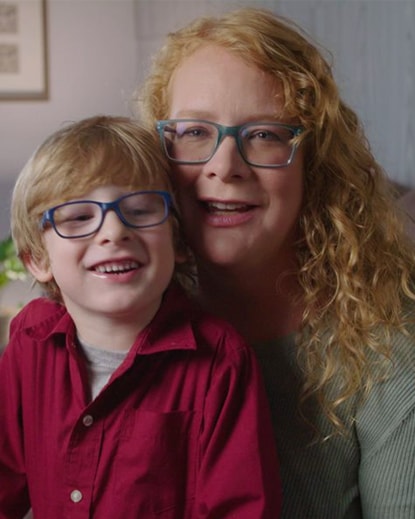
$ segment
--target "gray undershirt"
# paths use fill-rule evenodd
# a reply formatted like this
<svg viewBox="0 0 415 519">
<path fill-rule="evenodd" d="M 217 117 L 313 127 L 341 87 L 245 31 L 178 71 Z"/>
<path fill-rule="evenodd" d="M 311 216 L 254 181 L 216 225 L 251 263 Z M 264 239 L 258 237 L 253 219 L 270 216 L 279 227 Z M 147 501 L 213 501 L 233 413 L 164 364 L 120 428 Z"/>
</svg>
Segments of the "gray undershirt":
<svg viewBox="0 0 415 519">
<path fill-rule="evenodd" d="M 79 344 L 85 356 L 91 394 L 91 398 L 93 401 L 109 380 L 114 371 L 119 367 L 125 358 L 128 352 L 124 351 L 117 351 L 105 350 L 91 346 L 82 341 L 78 338 Z"/>
</svg>

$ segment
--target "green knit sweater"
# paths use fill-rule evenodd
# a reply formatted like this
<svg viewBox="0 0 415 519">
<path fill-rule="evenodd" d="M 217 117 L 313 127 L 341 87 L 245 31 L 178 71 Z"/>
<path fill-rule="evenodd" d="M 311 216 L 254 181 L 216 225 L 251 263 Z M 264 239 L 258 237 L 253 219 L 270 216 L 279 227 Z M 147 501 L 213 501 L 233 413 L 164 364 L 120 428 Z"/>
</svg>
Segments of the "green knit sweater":
<svg viewBox="0 0 415 519">
<path fill-rule="evenodd" d="M 415 326 L 408 337 L 398 334 L 393 341 L 393 352 L 394 369 L 392 375 L 384 382 L 376 384 L 367 399 L 361 405 L 356 406 L 354 426 L 349 435 L 331 437 L 324 442 L 323 438 L 333 431 L 329 424 L 317 407 L 310 405 L 306 411 L 323 434 L 317 443 L 311 429 L 301 418 L 298 412 L 299 389 L 301 384 L 300 375 L 295 359 L 294 336 L 255 346 L 258 358 L 262 367 L 272 412 L 276 440 L 279 451 L 284 497 L 282 519 L 415 519 Z"/>
</svg>

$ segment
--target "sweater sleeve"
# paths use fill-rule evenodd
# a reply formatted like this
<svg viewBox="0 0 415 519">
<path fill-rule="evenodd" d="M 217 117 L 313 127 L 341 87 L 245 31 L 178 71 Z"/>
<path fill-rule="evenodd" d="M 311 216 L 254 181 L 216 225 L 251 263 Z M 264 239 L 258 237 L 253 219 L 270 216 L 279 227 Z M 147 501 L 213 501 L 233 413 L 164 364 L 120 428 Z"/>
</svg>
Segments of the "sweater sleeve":
<svg viewBox="0 0 415 519">
<path fill-rule="evenodd" d="M 281 488 L 278 469 L 278 463 L 272 430 L 269 409 L 256 360 L 251 350 L 242 343 L 238 345 L 239 337 L 228 334 L 223 340 L 233 342 L 233 350 L 218 355 L 212 374 L 211 385 L 206 398 L 200 446 L 198 478 L 194 516 L 199 519 L 230 518 L 247 519 L 277 519 L 280 513 L 281 499 Z"/>
<path fill-rule="evenodd" d="M 386 380 L 375 385 L 357 417 L 357 429 L 361 453 L 361 460 L 359 470 L 359 485 L 363 515 L 364 519 L 413 519 L 415 511 L 415 336 L 412 330 L 408 336 L 398 335 L 393 344 L 393 361 L 392 372 Z"/>
</svg>

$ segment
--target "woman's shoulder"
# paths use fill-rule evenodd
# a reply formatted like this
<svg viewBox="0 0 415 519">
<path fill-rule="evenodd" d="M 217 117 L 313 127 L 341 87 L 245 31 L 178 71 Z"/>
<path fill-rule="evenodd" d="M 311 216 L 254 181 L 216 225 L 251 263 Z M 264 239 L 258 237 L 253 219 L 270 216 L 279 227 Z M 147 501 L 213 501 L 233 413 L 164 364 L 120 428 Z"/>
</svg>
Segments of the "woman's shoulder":
<svg viewBox="0 0 415 519">
<path fill-rule="evenodd" d="M 358 407 L 356 418 L 356 428 L 361 444 L 367 447 L 367 453 L 375 450 L 385 443 L 402 425 L 410 414 L 415 413 L 415 302 L 405 302 L 403 311 L 406 324 L 402 330 L 391 331 L 391 344 L 389 358 L 374 359 L 372 366 L 377 376 L 376 380 L 370 388 L 366 396 Z"/>
<path fill-rule="evenodd" d="M 413 373 L 415 370 L 415 301 L 413 300 L 406 299 L 402 307 L 402 329 L 391 331 L 391 342 L 390 355 L 391 371 L 397 375 L 403 372 Z"/>
</svg>

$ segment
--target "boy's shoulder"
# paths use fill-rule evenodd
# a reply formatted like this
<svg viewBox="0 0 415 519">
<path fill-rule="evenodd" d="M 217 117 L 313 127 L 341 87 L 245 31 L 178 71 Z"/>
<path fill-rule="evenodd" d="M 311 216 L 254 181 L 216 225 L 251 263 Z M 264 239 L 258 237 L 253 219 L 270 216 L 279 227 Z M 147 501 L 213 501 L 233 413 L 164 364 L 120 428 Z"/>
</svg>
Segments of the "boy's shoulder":
<svg viewBox="0 0 415 519">
<path fill-rule="evenodd" d="M 180 287 L 175 286 L 166 293 L 159 315 L 156 326 L 161 325 L 165 329 L 166 323 L 169 328 L 171 327 L 178 331 L 182 331 L 183 335 L 191 335 L 194 342 L 195 348 L 201 348 L 203 345 L 216 348 L 227 351 L 250 350 L 250 348 L 243 338 L 229 322 L 204 310 L 196 300 L 190 296 Z"/>
<path fill-rule="evenodd" d="M 48 333 L 67 312 L 64 306 L 46 297 L 40 297 L 29 301 L 12 320 L 10 326 L 10 337 L 17 331 L 42 330 Z"/>
</svg>

